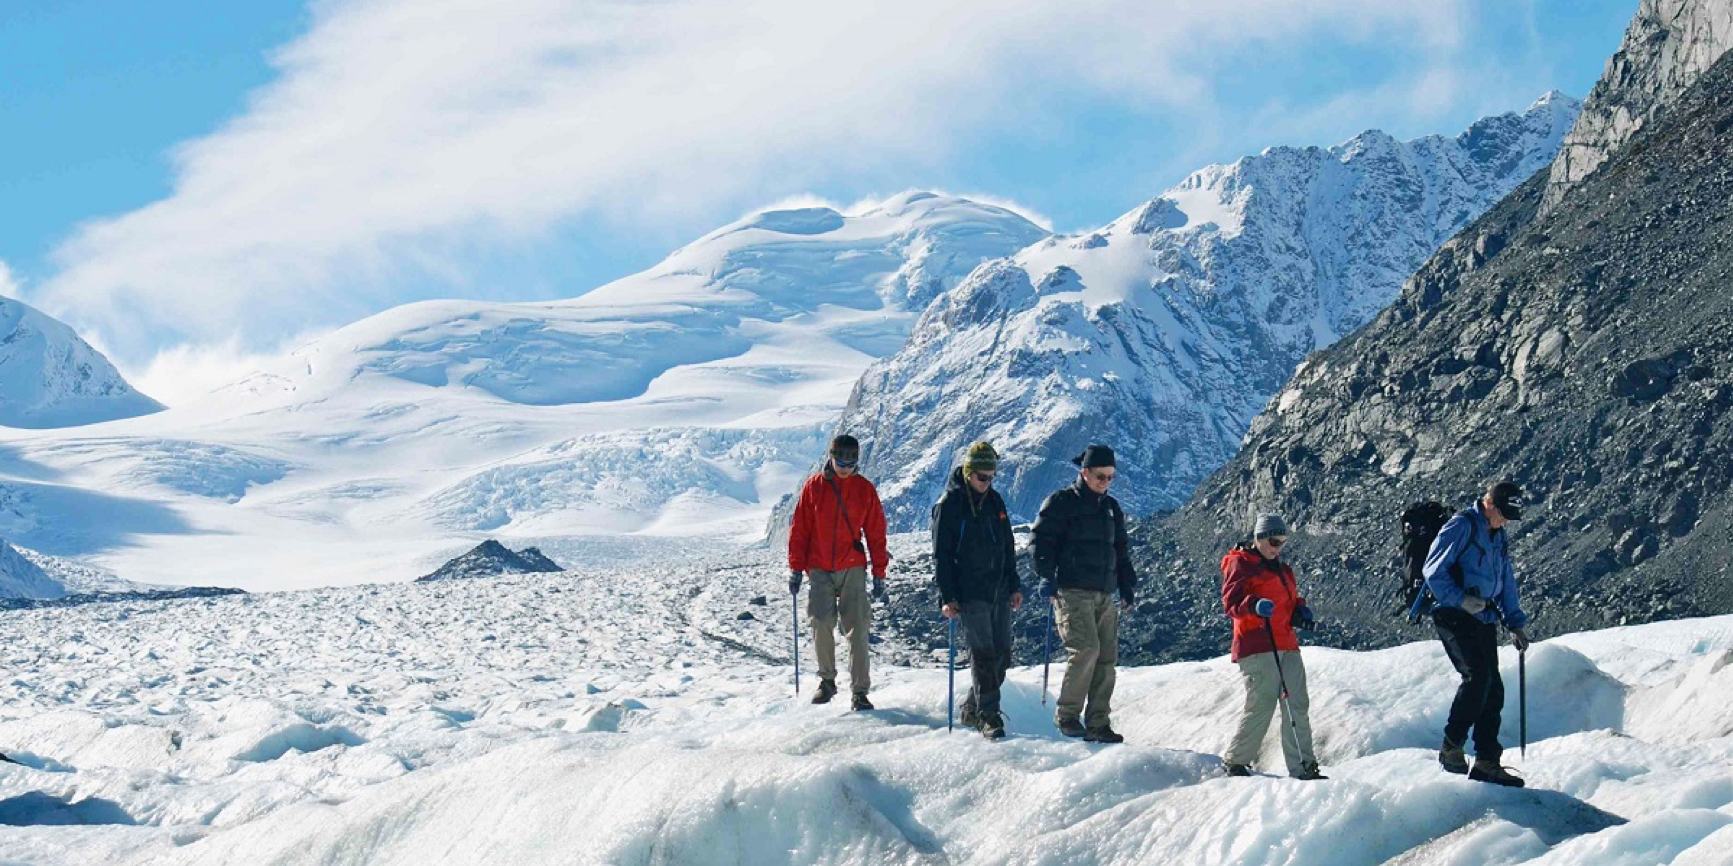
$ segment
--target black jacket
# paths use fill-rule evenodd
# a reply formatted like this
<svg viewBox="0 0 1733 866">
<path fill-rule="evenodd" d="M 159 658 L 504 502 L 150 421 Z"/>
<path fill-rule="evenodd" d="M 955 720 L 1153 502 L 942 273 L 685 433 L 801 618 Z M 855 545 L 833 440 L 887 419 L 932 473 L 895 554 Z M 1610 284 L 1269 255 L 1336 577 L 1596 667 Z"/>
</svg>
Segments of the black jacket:
<svg viewBox="0 0 1733 866">
<path fill-rule="evenodd" d="M 933 508 L 931 527 L 934 557 L 934 571 L 943 602 L 998 601 L 1008 602 L 1012 594 L 1021 591 L 1017 572 L 1013 534 L 1006 506 L 996 490 L 990 488 L 985 495 L 977 495 L 968 485 L 960 468 L 951 474 L 946 493 Z"/>
<path fill-rule="evenodd" d="M 1033 529 L 1035 571 L 1045 584 L 1056 584 L 1060 588 L 1077 588 L 1108 592 L 1116 590 L 1126 603 L 1133 601 L 1136 576 L 1129 555 L 1129 540 L 1123 510 L 1112 496 L 1094 494 L 1080 479 L 1076 484 L 1053 493 L 1043 503 Z"/>
</svg>

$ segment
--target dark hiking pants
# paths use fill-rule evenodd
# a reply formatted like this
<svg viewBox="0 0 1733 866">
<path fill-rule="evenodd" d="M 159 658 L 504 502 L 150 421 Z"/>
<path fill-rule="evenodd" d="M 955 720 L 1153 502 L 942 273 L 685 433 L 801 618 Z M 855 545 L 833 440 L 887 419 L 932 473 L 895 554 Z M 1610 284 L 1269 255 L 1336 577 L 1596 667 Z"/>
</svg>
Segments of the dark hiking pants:
<svg viewBox="0 0 1733 866">
<path fill-rule="evenodd" d="M 1459 608 L 1441 608 L 1434 616 L 1435 628 L 1451 662 L 1460 675 L 1461 680 L 1449 713 L 1444 734 L 1452 744 L 1467 744 L 1471 728 L 1476 758 L 1497 761 L 1502 754 L 1499 733 L 1505 694 L 1498 663 L 1498 625 L 1482 622 Z"/>
<path fill-rule="evenodd" d="M 964 705 L 974 707 L 981 716 L 999 713 L 1001 687 L 1012 660 L 1011 611 L 1008 601 L 970 601 L 961 603 L 961 622 L 970 656 L 972 684 Z"/>
</svg>

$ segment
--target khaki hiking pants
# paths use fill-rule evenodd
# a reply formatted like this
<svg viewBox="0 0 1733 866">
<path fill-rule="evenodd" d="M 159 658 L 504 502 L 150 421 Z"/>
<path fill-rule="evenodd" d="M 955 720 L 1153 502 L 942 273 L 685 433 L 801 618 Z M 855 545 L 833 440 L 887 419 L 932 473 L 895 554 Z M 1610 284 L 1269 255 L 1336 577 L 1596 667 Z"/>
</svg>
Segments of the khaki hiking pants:
<svg viewBox="0 0 1733 866">
<path fill-rule="evenodd" d="M 865 567 L 856 567 L 837 572 L 809 569 L 807 573 L 811 584 L 807 610 L 815 647 L 820 678 L 833 681 L 837 679 L 836 632 L 839 626 L 849 645 L 850 687 L 854 693 L 865 694 L 870 690 L 869 643 L 871 612 Z"/>
<path fill-rule="evenodd" d="M 1281 687 L 1274 653 L 1265 652 L 1243 657 L 1237 662 L 1246 690 L 1244 709 L 1224 762 L 1252 766 L 1259 757 L 1272 716 L 1280 704 Z M 1280 672 L 1289 690 L 1288 704 L 1294 715 L 1294 724 L 1290 725 L 1287 708 L 1283 708 L 1281 728 L 1282 750 L 1289 775 L 1299 775 L 1304 763 L 1316 763 L 1308 714 L 1309 702 L 1304 664 L 1298 651 L 1280 651 Z"/>
<path fill-rule="evenodd" d="M 1110 702 L 1116 679 L 1119 607 L 1111 593 L 1075 588 L 1061 588 L 1055 598 L 1056 622 L 1068 660 L 1057 704 L 1056 719 L 1082 719 L 1087 728 L 1108 726 L 1111 712 Z"/>
</svg>

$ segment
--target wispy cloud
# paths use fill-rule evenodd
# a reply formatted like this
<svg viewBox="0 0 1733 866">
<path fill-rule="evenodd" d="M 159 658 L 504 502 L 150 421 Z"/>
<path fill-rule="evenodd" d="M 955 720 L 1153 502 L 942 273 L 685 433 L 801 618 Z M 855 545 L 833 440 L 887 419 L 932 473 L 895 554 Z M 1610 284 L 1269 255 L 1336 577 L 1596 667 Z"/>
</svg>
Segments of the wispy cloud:
<svg viewBox="0 0 1733 866">
<path fill-rule="evenodd" d="M 18 298 L 20 294 L 20 286 L 10 267 L 4 260 L 0 260 L 0 297 L 13 298 Z"/>
<path fill-rule="evenodd" d="M 962 0 L 884 0 L 872 3 L 709 0 L 333 0 L 315 3 L 312 29 L 273 58 L 280 75 L 223 128 L 176 151 L 173 194 L 137 211 L 84 227 L 56 254 L 60 271 L 40 287 L 43 305 L 98 334 L 124 361 L 178 341 L 226 341 L 250 351 L 310 327 L 343 322 L 391 303 L 436 294 L 442 281 L 463 274 L 474 250 L 536 241 L 564 222 L 588 218 L 630 224 L 688 220 L 849 178 L 908 178 L 953 159 L 971 142 L 1058 122 L 1078 103 L 1207 110 L 1213 77 L 1229 52 L 1313 36 L 1448 45 L 1460 38 L 1460 8 L 1433 0 L 1216 0 L 1031 0 L 986 6 Z"/>
</svg>

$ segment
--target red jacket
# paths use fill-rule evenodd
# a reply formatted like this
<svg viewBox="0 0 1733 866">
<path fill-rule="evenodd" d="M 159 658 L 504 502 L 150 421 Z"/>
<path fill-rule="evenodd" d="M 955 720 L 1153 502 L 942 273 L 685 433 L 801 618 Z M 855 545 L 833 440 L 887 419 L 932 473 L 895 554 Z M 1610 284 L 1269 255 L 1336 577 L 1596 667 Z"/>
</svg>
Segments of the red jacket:
<svg viewBox="0 0 1733 866">
<path fill-rule="evenodd" d="M 809 478 L 803 487 L 795 510 L 789 537 L 789 565 L 791 570 L 804 571 L 810 569 L 840 571 L 869 564 L 866 553 L 858 543 L 865 534 L 865 548 L 870 550 L 873 577 L 884 577 L 890 556 L 886 546 L 886 521 L 875 486 L 859 473 L 844 477 L 837 476 L 828 468 Z"/>
<path fill-rule="evenodd" d="M 1229 552 L 1222 561 L 1223 582 L 1222 595 L 1224 608 L 1233 621 L 1232 660 L 1237 661 L 1246 656 L 1272 651 L 1270 630 L 1266 629 L 1266 620 L 1255 613 L 1254 607 L 1258 599 L 1270 599 L 1274 604 L 1274 611 L 1268 622 L 1274 633 L 1276 650 L 1298 650 L 1299 642 L 1291 623 L 1294 610 L 1306 601 L 1298 595 L 1294 572 L 1284 561 L 1266 559 L 1254 549 L 1238 547 Z"/>
</svg>

